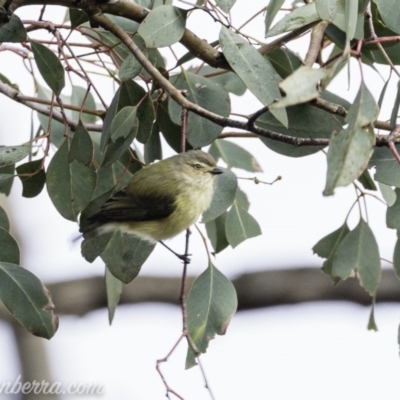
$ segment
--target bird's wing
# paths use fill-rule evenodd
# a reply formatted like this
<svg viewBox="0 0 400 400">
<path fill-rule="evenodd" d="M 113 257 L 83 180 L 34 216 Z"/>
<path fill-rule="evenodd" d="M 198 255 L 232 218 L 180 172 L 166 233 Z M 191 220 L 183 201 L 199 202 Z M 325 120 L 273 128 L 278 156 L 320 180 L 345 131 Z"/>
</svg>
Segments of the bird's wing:
<svg viewBox="0 0 400 400">
<path fill-rule="evenodd" d="M 97 222 L 101 223 L 114 222 L 145 221 L 155 220 L 167 217 L 175 210 L 174 198 L 170 196 L 156 196 L 152 195 L 151 197 L 141 196 L 140 197 L 129 195 L 124 188 L 117 192 L 101 207 L 100 211 L 89 218 L 89 222 L 93 223 Z"/>
</svg>

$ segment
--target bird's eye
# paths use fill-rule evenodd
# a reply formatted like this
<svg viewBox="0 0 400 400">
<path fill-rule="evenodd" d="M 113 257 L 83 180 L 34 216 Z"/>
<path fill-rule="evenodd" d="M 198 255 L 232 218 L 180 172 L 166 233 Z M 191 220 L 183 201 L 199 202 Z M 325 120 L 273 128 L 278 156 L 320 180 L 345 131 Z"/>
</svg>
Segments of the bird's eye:
<svg viewBox="0 0 400 400">
<path fill-rule="evenodd" d="M 201 165 L 198 163 L 194 164 L 193 166 L 196 170 L 200 170 L 201 169 Z"/>
</svg>

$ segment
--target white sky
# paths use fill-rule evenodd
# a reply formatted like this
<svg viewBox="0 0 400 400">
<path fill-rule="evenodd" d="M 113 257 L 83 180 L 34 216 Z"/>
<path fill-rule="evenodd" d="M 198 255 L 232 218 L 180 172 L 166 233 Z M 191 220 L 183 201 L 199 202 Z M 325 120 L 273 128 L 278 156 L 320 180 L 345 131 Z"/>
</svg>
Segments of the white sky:
<svg viewBox="0 0 400 400">
<path fill-rule="evenodd" d="M 399 367 L 397 336 L 399 305 L 377 305 L 376 314 L 379 333 L 366 331 L 369 309 L 348 303 L 318 303 L 266 309 L 236 314 L 226 335 L 211 342 L 208 352 L 203 358 L 204 367 L 217 399 L 319 399 L 354 398 L 375 399 L 385 394 L 385 399 L 398 399 L 400 394 L 398 385 Z M 322 197 L 326 172 L 326 159 L 322 153 L 300 159 L 284 157 L 270 151 L 257 140 L 235 141 L 254 153 L 264 172 L 259 179 L 270 181 L 280 174 L 284 179 L 271 187 L 242 181 L 241 186 L 248 194 L 252 205 L 250 210 L 260 223 L 264 235 L 244 242 L 234 250 L 226 250 L 216 258 L 216 266 L 228 276 L 259 269 L 299 266 L 320 266 L 322 261 L 312 254 L 311 247 L 322 237 L 341 225 L 355 197 L 352 188 L 340 188 L 332 198 Z M 164 356 L 180 335 L 181 321 L 179 308 L 155 304 L 119 307 L 112 328 L 108 326 L 106 310 L 97 311 L 82 318 L 61 317 L 59 332 L 46 344 L 55 381 L 102 382 L 106 388 L 102 399 L 164 399 L 164 388 L 155 370 L 155 360 Z M 90 265 L 81 258 L 79 246 L 71 246 L 71 239 L 77 235 L 77 225 L 63 219 L 55 210 L 45 192 L 33 200 L 21 198 L 21 184 L 16 179 L 10 199 L 5 200 L 12 209 L 12 225 L 21 245 L 23 265 L 47 282 L 83 276 L 102 275 L 104 269 L 100 260 Z M 208 399 L 198 368 L 184 372 L 185 349 L 183 344 L 163 369 L 172 387 L 188 399 Z M 0 108 L 15 118 L 2 118 L 1 144 L 18 144 L 28 140 L 29 114 L 25 108 L 0 96 Z M 396 234 L 385 227 L 385 207 L 373 200 L 367 200 L 371 226 L 377 237 L 382 256 L 391 260 Z M 9 330 L 0 323 L 0 382 L 14 381 L 18 373 Z M 142 269 L 143 274 L 180 275 L 180 264 L 161 247 L 156 249 Z M 354 98 L 359 85 L 358 69 L 351 70 L 352 83 L 348 90 L 345 73 L 330 86 L 339 94 L 350 100 Z M 197 233 L 191 238 L 192 260 L 189 273 L 198 274 L 206 267 L 206 257 Z M 235 10 L 234 24 L 238 26 L 267 2 L 238 0 Z M 212 41 L 216 39 L 219 27 L 207 16 L 194 27 L 195 18 L 189 20 L 189 26 L 201 37 Z M 232 97 L 232 109 L 244 114 L 253 112 L 260 106 L 250 94 L 242 98 Z M 375 72 L 365 66 L 366 84 L 378 99 L 383 82 Z M 2 61 L 2 68 L 13 82 L 25 74 L 16 56 L 6 66 Z M 394 80 L 380 119 L 388 118 L 396 89 Z M 263 38 L 261 16 L 245 32 Z M 19 17 L 31 19 L 40 13 L 38 7 L 18 11 Z M 183 248 L 183 236 L 169 242 L 174 249 Z M 307 42 L 302 40 L 291 48 L 302 53 Z M 356 209 L 351 216 L 353 227 L 359 215 Z M 87 398 L 80 396 L 69 396 L 71 400 Z M 238 176 L 253 176 L 239 171 Z M 29 85 L 21 88 L 29 94 Z M 0 395 L 0 400 L 8 398 Z"/>
</svg>

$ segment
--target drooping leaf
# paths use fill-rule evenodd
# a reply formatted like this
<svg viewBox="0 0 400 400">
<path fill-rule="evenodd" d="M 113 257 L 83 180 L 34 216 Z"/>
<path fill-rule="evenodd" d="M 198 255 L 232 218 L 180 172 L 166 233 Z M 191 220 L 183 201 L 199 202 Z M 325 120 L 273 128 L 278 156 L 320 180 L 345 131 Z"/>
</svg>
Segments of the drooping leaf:
<svg viewBox="0 0 400 400">
<path fill-rule="evenodd" d="M 23 144 L 25 145 L 9 146 L 0 146 L 0 168 L 10 165 L 14 164 L 28 156 L 31 150 L 31 144 Z"/>
<path fill-rule="evenodd" d="M 121 292 L 122 294 L 123 283 L 118 279 L 113 276 L 110 271 L 106 267 L 105 275 L 106 289 L 107 297 L 107 301 L 109 320 L 110 326 L 114 318 L 116 308 L 120 300 Z"/>
<path fill-rule="evenodd" d="M 44 80 L 50 88 L 58 97 L 65 85 L 64 74 L 64 69 L 58 57 L 50 50 L 45 46 L 35 41 L 31 41 L 32 50 L 36 64 L 40 73 Z"/>
<path fill-rule="evenodd" d="M 28 331 L 37 336 L 49 339 L 54 335 L 58 327 L 58 319 L 53 310 L 54 308 L 49 292 L 40 280 L 29 271 L 13 263 L 0 262 L 0 297 L 4 305 L 10 312 Z"/>
<path fill-rule="evenodd" d="M 69 15 L 71 23 L 71 29 L 75 29 L 76 28 L 80 25 L 85 23 L 89 21 L 87 14 L 80 10 L 74 8 L 70 8 L 69 11 Z"/>
<path fill-rule="evenodd" d="M 119 70 L 118 74 L 121 80 L 124 81 L 130 80 L 137 76 L 143 68 L 143 67 L 139 62 L 136 57 L 132 54 L 131 54 L 127 56 L 127 57 L 123 62 Z"/>
<path fill-rule="evenodd" d="M 309 4 L 296 8 L 282 19 L 275 24 L 268 32 L 266 37 L 272 37 L 280 34 L 286 32 L 294 30 L 302 27 L 317 21 L 321 18 L 320 17 L 316 9 L 315 3 L 309 3 Z"/>
<path fill-rule="evenodd" d="M 373 296 L 378 286 L 380 280 L 381 272 L 379 251 L 377 243 L 372 231 L 366 222 L 361 218 L 356 228 L 346 235 L 339 245 L 333 262 L 332 271 L 333 276 L 345 279 L 349 277 L 353 271 L 357 271 L 361 285 Z"/>
<path fill-rule="evenodd" d="M 15 164 L 11 164 L 4 167 L 0 167 L 0 193 L 4 193 L 7 197 L 10 194 L 12 186 L 14 180 Z"/>
<path fill-rule="evenodd" d="M 326 259 L 323 264 L 322 271 L 326 274 L 330 276 L 336 281 L 337 278 L 332 274 L 332 268 L 333 262 L 338 246 L 350 231 L 348 227 L 346 221 L 340 228 L 329 234 L 320 240 L 313 248 L 313 252 L 319 256 Z"/>
<path fill-rule="evenodd" d="M 396 187 L 395 191 L 396 199 L 394 203 L 390 206 L 387 208 L 386 217 L 386 224 L 388 228 L 395 229 L 399 231 L 400 231 L 400 189 Z"/>
<path fill-rule="evenodd" d="M 71 144 L 68 155 L 68 162 L 71 163 L 75 160 L 80 163 L 84 164 L 86 166 L 90 166 L 93 160 L 94 145 L 91 138 L 89 133 L 86 129 L 81 120 L 79 120 L 78 124 L 75 130 L 74 135 L 71 141 Z"/>
<path fill-rule="evenodd" d="M 279 133 L 299 138 L 329 138 L 334 131 L 339 131 L 342 127 L 341 122 L 339 118 L 329 113 L 308 104 L 302 104 L 296 106 L 288 107 L 287 110 L 289 125 L 288 129 L 284 128 L 270 113 L 264 114 L 256 121 L 256 124 L 263 128 Z M 322 147 L 316 146 L 296 146 L 260 136 L 260 140 L 269 148 L 277 153 L 292 157 L 303 157 L 320 151 Z"/>
<path fill-rule="evenodd" d="M 273 21 L 283 4 L 285 0 L 271 0 L 268 4 L 268 5 L 266 9 L 265 24 L 265 35 L 266 37 L 271 26 Z"/>
<path fill-rule="evenodd" d="M 0 262 L 4 262 L 16 264 L 19 264 L 20 260 L 20 253 L 18 244 L 12 235 L 4 228 L 0 227 Z"/>
<path fill-rule="evenodd" d="M 237 0 L 216 0 L 217 5 L 226 13 L 229 13 L 230 9 L 232 8 L 236 1 Z"/>
<path fill-rule="evenodd" d="M 290 50 L 282 48 L 279 48 L 275 50 L 264 55 L 269 61 L 274 69 L 279 75 L 283 80 L 303 65 L 303 63 L 299 56 Z"/>
<path fill-rule="evenodd" d="M 160 160 L 163 158 L 162 155 L 162 149 L 159 130 L 158 125 L 156 122 L 153 126 L 153 130 L 148 141 L 147 142 L 144 146 L 144 159 L 146 164 L 150 164 L 156 160 Z"/>
<path fill-rule="evenodd" d="M 397 86 L 397 91 L 395 100 L 393 106 L 391 114 L 390 123 L 393 130 L 396 126 L 396 124 L 398 116 L 400 101 L 400 81 L 398 81 Z"/>
<path fill-rule="evenodd" d="M 259 164 L 252 154 L 243 148 L 234 143 L 227 140 L 222 139 L 214 141 L 209 150 L 209 152 L 217 162 L 220 158 L 227 164 L 228 168 L 239 168 L 251 172 L 263 172 Z"/>
<path fill-rule="evenodd" d="M 40 194 L 44 187 L 46 179 L 46 175 L 43 168 L 44 159 L 38 159 L 40 160 L 31 161 L 21 165 L 17 167 L 16 171 L 18 175 L 21 180 L 23 187 L 22 196 L 27 198 L 31 198 L 36 196 Z"/>
<path fill-rule="evenodd" d="M 235 201 L 232 206 L 228 213 L 225 226 L 226 234 L 227 239 L 230 245 L 234 248 L 244 241 L 250 238 L 258 236 L 262 233 L 258 223 L 247 211 L 238 205 L 236 201 Z"/>
<path fill-rule="evenodd" d="M 394 31 L 398 34 L 400 34 L 400 14 L 397 0 L 372 0 L 376 5 L 383 20 L 387 27 Z"/>
<path fill-rule="evenodd" d="M 335 18 L 337 10 L 337 0 L 315 0 L 316 10 L 319 16 L 322 20 L 331 21 Z"/>
<path fill-rule="evenodd" d="M 355 34 L 357 24 L 358 16 L 358 1 L 346 1 L 345 4 L 345 11 L 346 31 L 345 29 L 346 35 L 346 39 L 349 41 L 353 39 Z"/>
<path fill-rule="evenodd" d="M 376 147 L 373 154 L 370 159 L 369 166 L 376 166 L 376 172 L 374 176 L 374 180 L 385 184 L 389 186 L 393 186 L 400 187 L 400 171 L 398 162 L 394 156 L 391 152 L 389 148 L 385 147 Z M 397 152 L 400 152 L 400 145 L 396 145 Z"/>
<path fill-rule="evenodd" d="M 10 225 L 8 217 L 4 209 L 0 206 L 0 227 L 6 230 L 7 231 L 9 231 Z"/>
<path fill-rule="evenodd" d="M 208 268 L 195 280 L 187 298 L 187 314 L 188 332 L 191 339 L 199 352 L 205 353 L 209 343 L 217 334 L 221 335 L 225 334 L 231 319 L 237 308 L 237 297 L 235 289 L 231 282 L 210 262 Z M 187 369 L 195 365 L 195 355 L 192 349 L 189 347 L 186 360 L 186 367 Z"/>
<path fill-rule="evenodd" d="M 144 40 L 148 48 L 156 48 L 169 46 L 179 41 L 182 37 L 184 33 L 186 20 L 186 11 L 182 9 L 168 5 L 164 5 L 158 7 L 151 11 L 141 23 L 139 27 L 138 32 Z"/>
<path fill-rule="evenodd" d="M 332 195 L 336 187 L 341 186 L 346 186 L 358 178 L 368 165 L 373 149 L 375 142 L 375 134 L 370 124 L 377 118 L 379 110 L 373 97 L 364 84 L 362 84 L 354 103 L 350 108 L 346 120 L 348 127 L 337 134 L 333 134 L 331 140 L 328 152 L 328 165 L 327 180 L 324 195 Z"/>
<path fill-rule="evenodd" d="M 111 139 L 114 143 L 115 141 L 121 138 L 126 139 L 131 133 L 133 131 L 137 132 L 138 127 L 137 118 L 137 106 L 127 106 L 120 110 L 116 115 L 111 124 Z"/>
<path fill-rule="evenodd" d="M 267 59 L 262 56 L 259 52 L 244 39 L 230 30 L 223 26 L 221 29 L 219 38 L 223 53 L 231 67 L 242 80 L 248 88 L 264 106 L 268 106 L 281 97 L 275 75 L 275 71 Z M 288 127 L 287 115 L 284 109 L 271 110 L 271 112 L 283 126 Z"/>
<path fill-rule="evenodd" d="M 318 97 L 319 93 L 317 86 L 320 81 L 327 76 L 327 72 L 324 68 L 316 69 L 306 66 L 302 66 L 283 81 L 279 83 L 279 87 L 285 92 L 286 96 L 274 103 L 270 107 L 271 110 L 307 102 Z"/>
<path fill-rule="evenodd" d="M 374 296 L 369 319 L 367 327 L 368 330 L 378 331 L 378 328 L 375 319 L 375 312 L 374 314 L 375 306 L 375 298 Z"/>
<path fill-rule="evenodd" d="M 393 205 L 396 202 L 397 196 L 395 192 L 392 188 L 393 187 L 384 184 L 380 182 L 378 182 L 378 185 L 381 192 L 382 196 L 386 202 L 388 206 L 389 207 Z"/>
<path fill-rule="evenodd" d="M 222 174 L 215 176 L 215 188 L 213 198 L 210 207 L 203 213 L 202 220 L 205 223 L 211 221 L 223 213 L 227 208 L 231 206 L 235 198 L 237 187 L 237 177 L 232 171 L 228 170 L 224 170 Z"/>
<path fill-rule="evenodd" d="M 374 191 L 378 190 L 377 189 L 377 188 L 374 181 L 371 176 L 368 169 L 365 169 L 363 173 L 356 179 L 363 185 L 364 189 Z"/>
<path fill-rule="evenodd" d="M 226 116 L 230 115 L 230 101 L 227 92 L 220 86 L 208 79 L 184 71 L 177 76 L 171 78 L 171 81 L 178 90 L 186 91 L 188 100 L 214 113 L 217 109 L 219 115 Z M 193 113 L 189 113 L 187 125 L 187 141 L 195 148 L 200 148 L 212 143 L 215 139 L 222 131 L 222 127 L 208 120 Z M 170 117 L 175 124 L 180 125 L 182 109 L 180 105 L 175 102 L 170 100 L 168 104 Z"/>
<path fill-rule="evenodd" d="M 227 247 L 230 246 L 226 237 L 225 227 L 227 214 L 225 210 L 221 215 L 214 219 L 210 221 L 205 223 L 207 235 L 213 247 L 215 253 L 219 253 Z"/>
<path fill-rule="evenodd" d="M 4 42 L 17 43 L 22 42 L 26 40 L 27 34 L 25 28 L 20 19 L 17 15 L 13 13 L 10 18 L 8 22 L 0 27 L 0 42 Z"/>
<path fill-rule="evenodd" d="M 123 233 L 119 230 L 114 232 L 111 239 L 104 250 L 101 254 L 101 257 L 109 270 L 115 277 L 124 283 L 130 283 L 138 274 L 143 264 L 147 259 L 155 247 L 155 244 L 147 242 L 127 233 Z"/>
<path fill-rule="evenodd" d="M 67 139 L 52 158 L 47 171 L 47 189 L 50 197 L 54 205 L 60 214 L 65 218 L 74 221 L 76 221 L 78 215 L 86 206 L 90 202 L 96 183 L 96 173 L 93 166 L 88 167 L 76 161 L 69 163 L 68 158 L 69 148 Z"/>
</svg>

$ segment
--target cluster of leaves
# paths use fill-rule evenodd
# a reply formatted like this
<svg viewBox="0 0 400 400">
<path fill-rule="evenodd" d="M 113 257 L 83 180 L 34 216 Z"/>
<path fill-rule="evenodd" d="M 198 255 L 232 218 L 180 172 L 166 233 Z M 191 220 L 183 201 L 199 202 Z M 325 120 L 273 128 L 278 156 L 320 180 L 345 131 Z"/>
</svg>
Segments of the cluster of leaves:
<svg viewBox="0 0 400 400">
<path fill-rule="evenodd" d="M 321 21 L 327 21 L 324 38 L 335 45 L 327 61 L 316 68 L 304 65 L 300 57 L 283 46 L 284 41 L 267 51 L 222 22 L 219 36 L 207 50 L 221 50 L 220 56 L 229 70 L 222 70 L 206 65 L 184 68 L 186 62 L 194 63 L 202 54 L 189 50 L 169 72 L 159 49 L 183 41 L 189 11 L 172 6 L 172 1 L 142 1 L 123 7 L 149 7 L 137 21 L 112 15 L 119 14 L 118 5 L 101 4 L 109 22 L 121 26 L 135 47 L 151 64 L 151 69 L 143 67 L 124 37 L 116 35 L 112 29 L 89 27 L 89 21 L 94 18 L 86 8 L 69 10 L 70 29 L 81 32 L 103 68 L 118 87 L 105 112 L 97 104 L 100 98 L 93 95 L 91 75 L 82 69 L 79 60 L 88 60 L 86 53 L 77 56 L 55 33 L 64 29 L 50 28 L 56 39 L 57 49 L 29 37 L 21 20 L 14 13 L 0 29 L 0 42 L 23 43 L 31 52 L 37 70 L 50 90 L 37 84 L 37 99 L 62 108 L 62 118 L 56 118 L 56 113 L 39 113 L 40 129 L 31 144 L 0 148 L 0 191 L 9 194 L 15 174 L 15 165 L 29 155 L 31 160 L 17 166 L 16 173 L 21 179 L 24 197 L 35 197 L 46 186 L 53 204 L 64 218 L 75 222 L 81 214 L 81 221 L 96 212 L 112 193 L 126 183 L 141 166 L 162 158 L 161 137 L 179 153 L 183 138 L 187 149 L 210 146 L 209 151 L 216 160 L 222 159 L 227 166 L 226 172 L 218 177 L 212 205 L 202 216 L 208 235 L 216 254 L 229 246 L 235 247 L 247 239 L 261 234 L 258 223 L 249 213 L 249 200 L 238 184 L 232 168 L 255 172 L 262 170 L 253 156 L 235 143 L 221 138 L 223 124 L 257 132 L 263 145 L 284 156 L 301 157 L 320 151 L 331 139 L 327 157 L 328 170 L 324 195 L 331 195 L 338 186 L 345 186 L 359 180 L 366 190 L 377 190 L 367 168 L 376 167 L 375 179 L 388 205 L 388 227 L 400 230 L 396 212 L 400 204 L 397 196 L 400 185 L 398 165 L 393 153 L 386 148 L 376 148 L 375 122 L 379 114 L 379 107 L 385 96 L 387 84 L 383 88 L 380 102 L 376 102 L 363 81 L 353 105 L 327 90 L 328 85 L 353 56 L 367 65 L 400 63 L 397 40 L 383 42 L 379 49 L 370 38 L 375 35 L 395 38 L 399 32 L 400 17 L 392 12 L 396 0 L 318 0 L 295 8 L 273 26 L 273 22 L 284 0 L 271 0 L 266 10 L 265 28 L 267 38 L 290 32 L 296 37 Z M 313 250 L 326 259 L 323 270 L 335 279 L 346 279 L 356 270 L 362 284 L 369 293 L 375 294 L 380 276 L 379 252 L 372 231 L 362 218 L 352 232 L 345 225 L 319 242 Z M 187 300 L 189 333 L 198 351 L 204 352 L 211 338 L 224 332 L 236 307 L 236 295 L 230 281 L 211 263 L 195 282 Z M 106 280 L 111 320 L 117 305 L 122 284 L 132 282 L 155 246 L 119 231 L 100 236 L 88 235 L 82 245 L 82 255 L 90 262 L 100 256 L 107 266 Z M 26 297 L 36 296 L 36 314 L 48 309 L 47 334 L 43 334 L 32 320 L 27 321 L 11 306 L 16 296 L 0 286 L 0 297 L 24 325 L 36 333 L 49 337 L 52 313 L 43 300 L 43 288 L 28 284 L 27 271 L 14 273 L 19 263 L 18 248 L 6 225 L 1 224 L 1 267 L 23 290 Z M 241 95 L 248 89 L 264 108 L 252 124 L 230 123 L 231 108 L 230 94 Z M 182 137 L 181 120 L 182 106 L 165 95 L 165 81 L 181 92 L 195 106 L 204 111 L 188 113 L 187 137 Z M 66 68 L 91 82 L 87 90 L 74 84 L 71 95 L 64 95 Z M 317 108 L 311 103 L 317 99 L 348 110 L 345 118 L 331 110 L 335 107 Z M 235 0 L 216 0 L 219 9 L 226 13 L 234 6 Z M 57 149 L 46 171 L 43 158 L 49 155 L 50 143 Z M 1 90 L 15 89 L 10 80 L 0 75 Z M 393 106 L 391 128 L 395 127 L 399 103 L 398 98 Z M 400 252 L 398 244 L 395 250 L 395 269 L 399 270 Z M 187 366 L 193 365 L 195 354 L 192 349 L 188 352 Z M 316 140 L 316 145 L 302 146 L 302 139 Z M 371 5 L 372 26 L 364 15 Z M 161 73 L 162 78 L 155 80 L 152 69 Z M 44 142 L 45 151 L 41 152 L 35 144 Z M 200 7 L 192 12 L 212 12 Z M 105 69 L 106 62 L 112 61 L 114 67 Z M 38 22 L 37 28 L 49 28 Z M 143 145 L 143 156 L 137 144 Z"/>
</svg>

